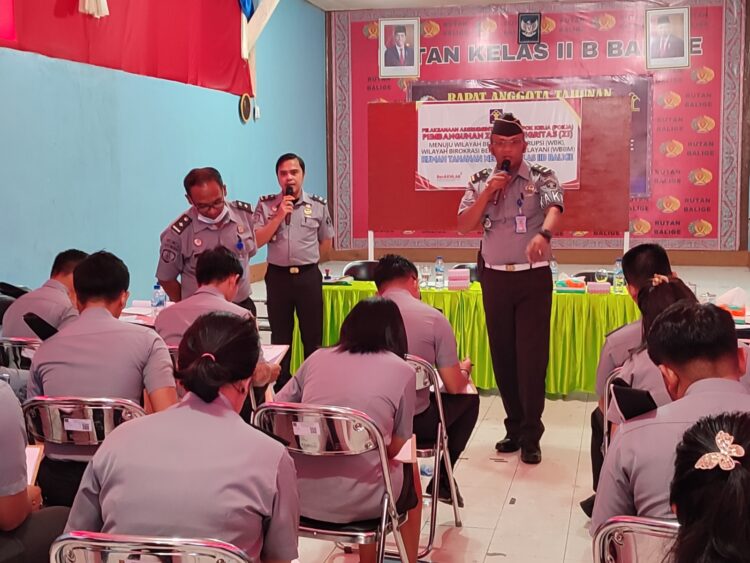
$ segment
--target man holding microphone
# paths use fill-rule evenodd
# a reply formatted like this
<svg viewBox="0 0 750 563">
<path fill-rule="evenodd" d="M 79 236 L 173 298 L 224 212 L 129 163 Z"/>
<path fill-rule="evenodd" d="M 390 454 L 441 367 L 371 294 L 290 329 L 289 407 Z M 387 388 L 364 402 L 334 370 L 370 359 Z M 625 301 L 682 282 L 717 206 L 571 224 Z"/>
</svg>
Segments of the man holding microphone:
<svg viewBox="0 0 750 563">
<path fill-rule="evenodd" d="M 549 356 L 550 320 L 552 297 L 552 281 L 550 267 L 552 234 L 563 210 L 563 191 L 553 170 L 537 164 L 529 164 L 523 157 L 527 146 L 521 122 L 510 113 L 494 120 L 489 148 L 497 163 L 495 169 L 484 169 L 472 177 L 460 204 L 458 212 L 458 231 L 463 234 L 482 228 L 483 236 L 478 257 L 478 271 L 483 293 L 483 301 L 494 372 L 506 413 L 506 436 L 495 445 L 498 452 L 509 453 L 521 449 L 521 460 L 534 465 L 541 461 L 540 440 L 544 430 L 541 418 L 544 407 L 546 370 Z"/>
<path fill-rule="evenodd" d="M 276 174 L 280 189 L 279 193 L 264 196 L 259 199 L 253 219 L 256 227 L 255 234 L 258 247 L 268 244 L 268 269 L 265 277 L 269 320 L 271 327 L 271 340 L 273 344 L 292 344 L 295 311 L 299 322 L 305 357 L 313 353 L 322 343 L 323 306 L 322 287 L 322 276 L 318 266 L 321 256 L 327 255 L 334 235 L 332 223 L 325 199 L 304 192 L 305 164 L 301 157 L 288 152 L 279 158 L 276 165 Z M 276 390 L 281 389 L 291 376 L 289 369 L 291 354 L 287 353 L 281 365 L 281 373 L 276 384 Z"/>
</svg>

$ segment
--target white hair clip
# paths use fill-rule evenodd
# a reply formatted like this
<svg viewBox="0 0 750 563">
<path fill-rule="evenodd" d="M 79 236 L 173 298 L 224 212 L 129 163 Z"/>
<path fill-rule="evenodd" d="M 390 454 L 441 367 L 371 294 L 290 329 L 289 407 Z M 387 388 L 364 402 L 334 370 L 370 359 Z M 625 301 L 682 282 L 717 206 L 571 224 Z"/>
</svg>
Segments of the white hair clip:
<svg viewBox="0 0 750 563">
<path fill-rule="evenodd" d="M 718 465 L 722 470 L 731 471 L 739 462 L 731 458 L 740 458 L 745 455 L 745 451 L 743 447 L 733 443 L 735 437 L 723 431 L 719 431 L 715 438 L 716 444 L 719 449 L 719 452 L 710 452 L 703 455 L 699 459 L 695 464 L 695 469 L 708 470 L 713 469 Z"/>
</svg>

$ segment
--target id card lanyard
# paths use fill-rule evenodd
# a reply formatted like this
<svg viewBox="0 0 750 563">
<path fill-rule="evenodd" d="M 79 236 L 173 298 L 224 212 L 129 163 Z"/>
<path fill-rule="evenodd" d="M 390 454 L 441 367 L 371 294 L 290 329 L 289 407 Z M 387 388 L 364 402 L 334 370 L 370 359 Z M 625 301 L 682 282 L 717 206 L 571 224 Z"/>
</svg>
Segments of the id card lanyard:
<svg viewBox="0 0 750 563">
<path fill-rule="evenodd" d="M 519 196 L 516 203 L 518 207 L 518 213 L 515 217 L 515 234 L 525 234 L 527 231 L 527 217 L 523 213 L 523 207 L 524 197 L 523 193 L 519 193 Z"/>
</svg>

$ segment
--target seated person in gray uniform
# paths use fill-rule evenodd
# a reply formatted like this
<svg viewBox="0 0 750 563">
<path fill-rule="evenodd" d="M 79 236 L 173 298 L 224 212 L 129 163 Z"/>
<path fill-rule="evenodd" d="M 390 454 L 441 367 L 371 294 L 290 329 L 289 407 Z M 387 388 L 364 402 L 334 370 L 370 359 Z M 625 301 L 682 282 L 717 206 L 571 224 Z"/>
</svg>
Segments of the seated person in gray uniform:
<svg viewBox="0 0 750 563">
<path fill-rule="evenodd" d="M 178 346 L 184 333 L 200 315 L 215 311 L 226 311 L 256 321 L 250 311 L 234 303 L 233 300 L 236 295 L 240 278 L 244 275 L 244 269 L 240 261 L 234 253 L 223 247 L 217 247 L 202 253 L 198 258 L 195 272 L 199 289 L 191 296 L 162 310 L 156 318 L 155 329 L 168 346 Z M 281 368 L 276 364 L 270 364 L 265 361 L 261 349 L 261 356 L 253 376 L 253 385 L 257 403 L 261 403 L 267 385 L 277 379 Z M 249 400 L 242 413 L 244 419 L 249 420 L 251 412 Z"/>
<path fill-rule="evenodd" d="M 625 361 L 617 378 L 632 388 L 648 391 L 657 407 L 672 402 L 660 370 L 651 360 L 648 353 L 646 342 L 646 337 L 657 316 L 669 306 L 680 301 L 698 303 L 697 299 L 690 289 L 678 278 L 655 275 L 652 281 L 652 285 L 641 290 L 638 295 L 638 305 L 642 315 L 642 323 L 643 341 L 640 347 Z M 610 431 L 612 435 L 616 432 L 616 426 L 624 422 L 616 397 L 613 395 L 610 400 L 607 420 L 613 425 Z"/>
<path fill-rule="evenodd" d="M 372 418 L 383 434 L 389 458 L 394 458 L 412 435 L 416 391 L 415 370 L 403 360 L 407 350 L 407 340 L 403 320 L 396 304 L 386 299 L 375 297 L 359 302 L 342 323 L 339 345 L 317 350 L 304 362 L 295 375 L 276 396 L 276 401 L 348 407 L 364 412 Z M 295 458 L 300 494 L 300 512 L 304 517 L 326 522 L 345 523 L 379 518 L 384 490 L 377 451 L 348 458 L 334 458 L 302 456 Z M 408 521 L 401 529 L 410 562 L 416 563 L 421 520 L 421 504 L 417 464 L 403 464 L 393 459 L 390 474 L 398 513 L 408 512 Z M 375 544 L 360 547 L 360 562 L 375 562 Z"/>
<path fill-rule="evenodd" d="M 750 478 L 750 415 L 746 413 L 726 413 L 701 419 L 686 432 L 677 448 L 673 478 L 670 489 L 670 501 L 680 524 L 678 535 L 670 554 L 672 563 L 747 561 L 750 550 Z"/>
<path fill-rule="evenodd" d="M 419 357 L 436 367 L 445 388 L 442 398 L 451 464 L 455 465 L 467 444 L 477 420 L 479 409 L 479 396 L 475 394 L 465 394 L 464 390 L 471 381 L 470 376 L 472 365 L 469 358 L 459 362 L 455 335 L 449 322 L 441 312 L 421 301 L 418 282 L 419 274 L 417 268 L 406 258 L 394 255 L 386 255 L 380 259 L 374 273 L 374 279 L 380 295 L 395 302 L 403 317 L 408 343 L 408 353 Z M 440 421 L 434 394 L 428 388 L 417 391 L 414 424 L 414 431 L 418 440 L 434 443 L 437 427 Z M 446 471 L 443 467 L 439 487 L 439 497 L 441 501 L 451 503 L 451 495 Z M 463 500 L 457 489 L 459 506 L 463 506 Z M 427 494 L 432 494 L 432 481 L 427 488 Z"/>
<path fill-rule="evenodd" d="M 27 486 L 27 473 L 25 449 L 27 441 L 24 419 L 20 405 L 7 383 L 0 381 L 0 453 L 0 562 L 26 562 L 35 563 L 49 560 L 49 547 L 56 537 L 61 533 L 68 515 L 68 509 L 64 507 L 49 507 L 41 510 L 41 493 L 39 488 L 33 485 Z"/>
<path fill-rule="evenodd" d="M 78 311 L 74 303 L 73 276 L 73 269 L 88 255 L 80 250 L 70 249 L 57 254 L 51 270 L 50 278 L 40 287 L 18 298 L 10 305 L 2 319 L 2 333 L 4 337 L 21 338 L 38 338 L 36 334 L 30 329 L 23 319 L 23 315 L 27 313 L 34 313 L 54 327 L 59 329 L 72 320 L 78 317 Z"/>
<path fill-rule="evenodd" d="M 145 388 L 154 411 L 160 411 L 177 402 L 172 362 L 166 344 L 152 329 L 123 322 L 117 319 L 128 300 L 129 272 L 124 263 L 111 253 L 100 251 L 89 256 L 76 267 L 73 281 L 81 316 L 40 345 L 33 358 L 27 393 L 29 398 L 39 395 L 124 398 L 143 405 Z M 94 452 L 94 447 L 47 444 L 38 479 L 46 505 L 71 505 L 87 462 Z"/>
<path fill-rule="evenodd" d="M 606 336 L 601 352 L 596 374 L 596 392 L 599 398 L 599 407 L 591 413 L 591 454 L 593 481 L 593 489 L 596 490 L 603 461 L 602 447 L 604 432 L 604 393 L 607 379 L 615 368 L 619 368 L 642 343 L 642 331 L 641 320 L 639 319 L 611 332 Z M 643 287 L 651 286 L 651 280 L 655 274 L 671 276 L 671 266 L 666 251 L 658 244 L 647 243 L 633 247 L 623 256 L 622 266 L 628 292 L 632 299 L 637 302 L 638 293 Z M 590 517 L 593 509 L 594 495 L 581 502 L 582 509 Z"/>
<path fill-rule="evenodd" d="M 178 351 L 179 377 L 189 391 L 178 405 L 165 411 L 125 423 L 116 429 L 99 449 L 86 470 L 65 529 L 121 534 L 213 538 L 231 543 L 244 550 L 252 560 L 267 563 L 288 563 L 296 558 L 299 505 L 294 463 L 282 444 L 243 422 L 238 413 L 245 401 L 260 350 L 258 331 L 253 321 L 227 312 L 215 312 L 201 316 L 185 333 Z"/>
<path fill-rule="evenodd" d="M 592 534 L 611 517 L 619 515 L 633 515 L 663 518 L 673 517 L 669 499 L 669 485 L 673 472 L 676 447 L 686 430 L 702 417 L 735 411 L 750 412 L 750 393 L 739 380 L 745 369 L 746 356 L 744 348 L 738 348 L 735 326 L 730 313 L 710 304 L 702 305 L 683 301 L 672 305 L 656 318 L 647 337 L 648 355 L 662 372 L 668 392 L 674 401 L 646 414 L 626 422 L 619 428 L 607 452 L 596 497 L 590 530 Z"/>
</svg>

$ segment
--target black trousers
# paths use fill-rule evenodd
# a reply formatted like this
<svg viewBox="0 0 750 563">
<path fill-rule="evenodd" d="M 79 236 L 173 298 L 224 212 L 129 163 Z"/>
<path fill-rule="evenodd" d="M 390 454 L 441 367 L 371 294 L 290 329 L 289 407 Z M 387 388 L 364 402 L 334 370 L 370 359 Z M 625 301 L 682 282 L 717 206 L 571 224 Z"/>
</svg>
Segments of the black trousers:
<svg viewBox="0 0 750 563">
<path fill-rule="evenodd" d="M 479 396 L 471 394 L 452 394 L 445 393 L 441 395 L 448 439 L 449 456 L 452 467 L 457 462 L 461 454 L 465 449 L 478 418 L 479 408 Z M 418 443 L 425 442 L 434 443 L 437 427 L 440 421 L 439 414 L 434 393 L 431 393 L 429 407 L 414 417 L 413 427 Z M 447 479 L 447 474 L 443 465 L 441 475 L 443 479 Z"/>
<path fill-rule="evenodd" d="M 267 304 L 272 344 L 292 344 L 295 311 L 299 323 L 305 359 L 322 345 L 323 315 L 322 276 L 317 264 L 313 264 L 299 267 L 299 273 L 290 273 L 290 268 L 269 264 L 265 278 L 267 293 Z M 281 363 L 281 372 L 274 387 L 278 392 L 291 378 L 290 368 L 291 348 Z"/>
<path fill-rule="evenodd" d="M 505 427 L 508 436 L 525 444 L 533 445 L 538 443 L 544 431 L 541 418 L 544 407 L 546 371 L 549 357 L 550 321 L 552 298 L 552 280 L 549 266 L 517 272 L 498 271 L 484 268 L 480 275 L 490 348 L 495 377 L 506 412 Z"/>
<path fill-rule="evenodd" d="M 60 506 L 47 508 L 31 513 L 20 526 L 9 532 L 0 532 L 0 563 L 45 563 L 49 561 L 49 550 L 52 543 L 63 531 L 68 518 L 69 508 Z"/>
<path fill-rule="evenodd" d="M 48 506 L 71 506 L 78 490 L 84 472 L 87 466 L 87 462 L 67 461 L 56 460 L 45 457 L 41 461 L 37 477 L 37 482 L 42 491 L 43 505 Z"/>
<path fill-rule="evenodd" d="M 602 411 L 598 407 L 591 413 L 591 438 L 590 447 L 593 481 L 593 490 L 597 490 L 599 480 L 604 461 L 604 456 L 602 450 L 604 431 L 604 419 Z"/>
</svg>

